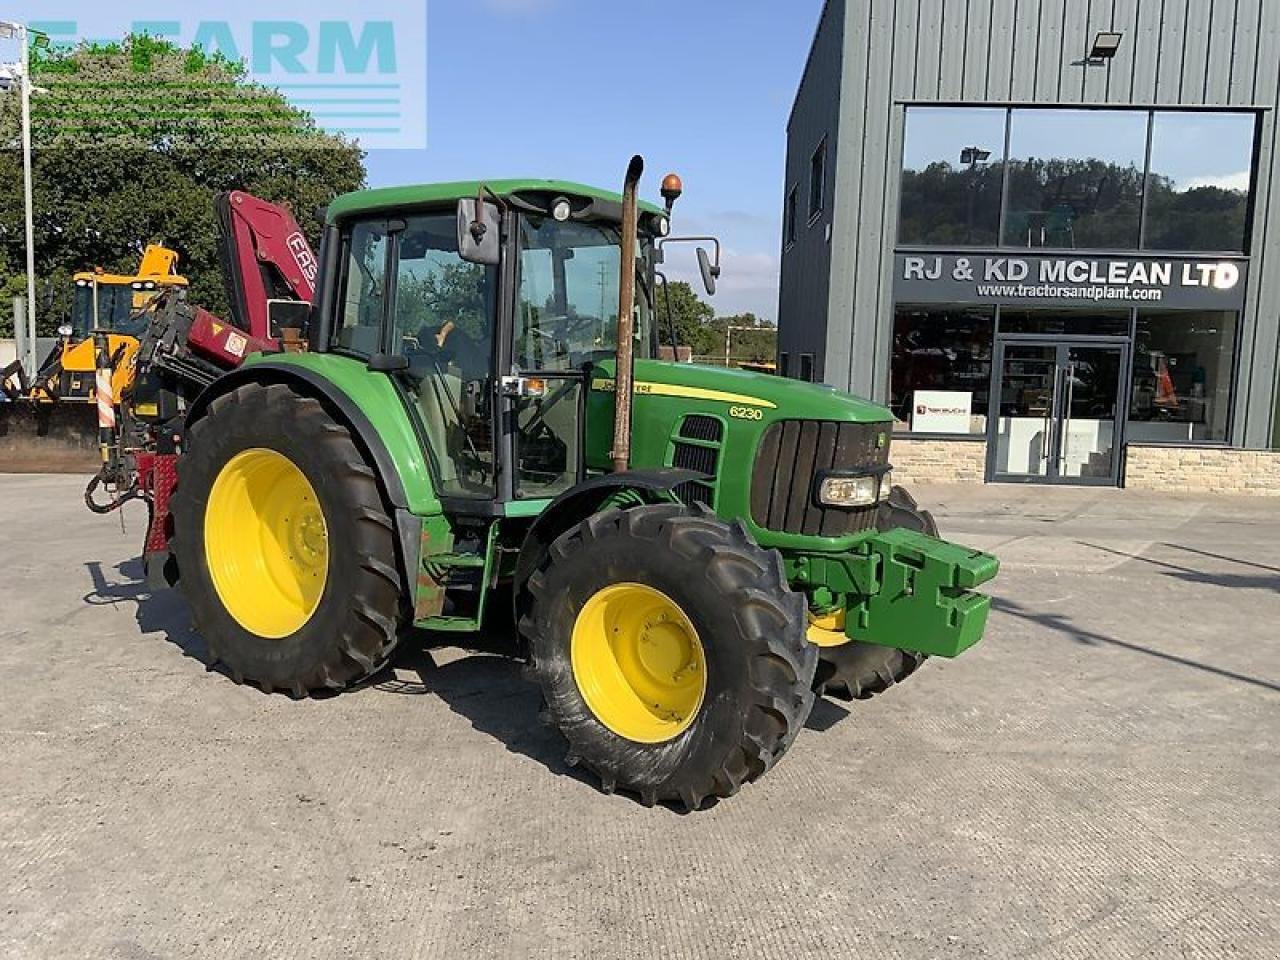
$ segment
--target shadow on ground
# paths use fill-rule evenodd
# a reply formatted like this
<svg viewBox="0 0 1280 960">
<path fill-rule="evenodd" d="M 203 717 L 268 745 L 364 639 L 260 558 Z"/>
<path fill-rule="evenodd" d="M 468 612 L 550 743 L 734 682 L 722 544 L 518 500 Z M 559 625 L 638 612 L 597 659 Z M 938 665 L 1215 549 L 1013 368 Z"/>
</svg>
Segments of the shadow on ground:
<svg viewBox="0 0 1280 960">
<path fill-rule="evenodd" d="M 541 721 L 543 702 L 537 685 L 522 676 L 523 663 L 518 660 L 514 628 L 508 619 L 476 636 L 467 636 L 467 653 L 458 655 L 459 635 L 408 630 L 388 665 L 344 695 L 363 695 L 371 692 L 403 696 L 435 695 L 476 729 L 502 743 L 508 751 L 531 758 L 556 774 L 596 787 L 594 779 L 565 762 L 566 744 L 556 729 Z M 109 576 L 99 561 L 85 563 L 94 588 L 82 598 L 91 606 L 134 603 L 139 631 L 144 634 L 161 634 L 186 656 L 231 680 L 218 664 L 211 664 L 207 645 L 191 625 L 189 609 L 177 590 L 152 591 L 145 581 L 142 560 L 130 560 L 115 567 Z M 850 710 L 819 697 L 804 727 L 809 731 L 826 732 L 850 715 Z"/>
<path fill-rule="evenodd" d="M 1044 628 L 1078 643 L 1089 646 L 1108 645 L 1224 678 L 1275 692 L 1280 692 L 1280 684 L 1267 679 L 1248 675 L 1225 669 L 1214 665 L 1103 634 L 1078 625 L 1071 618 L 1061 614 L 1032 610 L 1015 601 L 997 597 L 992 600 L 993 609 L 1007 615 Z"/>
</svg>

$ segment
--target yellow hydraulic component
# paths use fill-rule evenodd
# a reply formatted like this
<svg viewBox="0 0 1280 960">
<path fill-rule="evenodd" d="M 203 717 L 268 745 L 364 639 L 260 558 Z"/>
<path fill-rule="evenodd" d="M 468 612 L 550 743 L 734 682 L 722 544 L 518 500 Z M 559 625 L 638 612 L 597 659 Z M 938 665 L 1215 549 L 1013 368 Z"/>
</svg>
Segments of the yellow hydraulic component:
<svg viewBox="0 0 1280 960">
<path fill-rule="evenodd" d="M 327 523 L 316 493 L 305 475 L 289 458 L 271 449 L 253 448 L 236 455 L 222 468 L 209 494 L 204 521 L 205 557 L 216 592 L 226 610 L 244 629 L 263 638 L 281 639 L 294 634 L 310 620 L 320 603 L 328 577 L 329 552 Z"/>
<path fill-rule="evenodd" d="M 850 639 L 845 632 L 845 625 L 846 617 L 844 609 L 837 609 L 821 615 L 815 614 L 810 610 L 808 617 L 809 621 L 807 636 L 809 642 L 817 646 L 826 648 L 839 646 L 849 643 Z"/>
<path fill-rule="evenodd" d="M 689 728 L 702 705 L 707 689 L 707 663 L 698 633 L 680 606 L 664 593 L 641 583 L 618 583 L 598 591 L 584 605 L 575 622 L 571 639 L 571 660 L 575 681 L 587 704 L 600 722 L 620 737 L 640 743 L 668 742 Z"/>
</svg>

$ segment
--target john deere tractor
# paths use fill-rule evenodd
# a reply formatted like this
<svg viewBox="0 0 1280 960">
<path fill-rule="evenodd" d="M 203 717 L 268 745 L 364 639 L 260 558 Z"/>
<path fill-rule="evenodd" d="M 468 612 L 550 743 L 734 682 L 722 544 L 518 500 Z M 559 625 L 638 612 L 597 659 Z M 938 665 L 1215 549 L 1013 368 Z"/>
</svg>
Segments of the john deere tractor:
<svg viewBox="0 0 1280 960">
<path fill-rule="evenodd" d="M 660 361 L 652 286 L 679 180 L 663 181 L 664 206 L 636 202 L 641 163 L 634 159 L 622 195 L 562 181 L 520 180 L 378 189 L 343 196 L 329 207 L 307 351 L 257 355 L 207 389 L 186 416 L 172 504 L 171 542 L 147 557 L 152 571 L 180 583 L 212 655 L 236 681 L 298 696 L 345 688 L 381 670 L 410 626 L 467 637 L 509 611 L 518 626 L 520 651 L 574 762 L 593 770 L 605 790 L 626 789 L 647 804 L 670 800 L 695 810 L 709 798 L 728 796 L 772 767 L 799 733 L 817 694 L 868 697 L 908 675 L 928 656 L 954 657 L 981 639 L 989 600 L 972 591 L 998 570 L 993 557 L 936 539 L 932 519 L 891 483 L 889 410 L 830 389 L 764 374 Z"/>
</svg>

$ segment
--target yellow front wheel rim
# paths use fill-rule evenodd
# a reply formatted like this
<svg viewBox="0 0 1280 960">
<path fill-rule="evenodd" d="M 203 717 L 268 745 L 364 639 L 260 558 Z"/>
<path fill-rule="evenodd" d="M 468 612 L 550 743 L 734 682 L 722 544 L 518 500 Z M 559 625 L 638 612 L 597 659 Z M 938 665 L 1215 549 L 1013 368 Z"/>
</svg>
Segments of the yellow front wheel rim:
<svg viewBox="0 0 1280 960">
<path fill-rule="evenodd" d="M 280 639 L 294 634 L 310 620 L 320 603 L 328 576 L 328 530 L 317 494 L 305 475 L 289 458 L 273 450 L 256 448 L 240 452 L 221 469 L 210 492 L 205 513 L 204 532 L 206 561 L 217 593 L 225 609 L 245 630 L 267 639 Z"/>
<path fill-rule="evenodd" d="M 571 641 L 571 659 L 575 681 L 589 708 L 600 722 L 617 735 L 638 743 L 660 743 L 674 739 L 690 727 L 703 703 L 707 685 L 706 658 L 697 631 L 681 607 L 666 594 L 640 583 L 619 583 L 600 590 L 587 600 L 574 623 Z"/>
<path fill-rule="evenodd" d="M 807 637 L 809 642 L 817 647 L 828 648 L 844 645 L 852 641 L 845 631 L 846 619 L 845 609 L 840 609 L 819 615 L 810 611 L 808 617 Z"/>
</svg>

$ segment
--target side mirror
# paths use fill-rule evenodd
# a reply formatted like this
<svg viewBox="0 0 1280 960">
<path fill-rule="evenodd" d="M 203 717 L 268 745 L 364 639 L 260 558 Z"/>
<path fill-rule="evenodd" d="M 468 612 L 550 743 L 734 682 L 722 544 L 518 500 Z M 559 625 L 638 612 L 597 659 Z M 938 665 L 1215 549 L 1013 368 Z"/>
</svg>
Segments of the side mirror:
<svg viewBox="0 0 1280 960">
<path fill-rule="evenodd" d="M 713 264 L 705 248 L 698 247 L 696 252 L 703 283 L 708 295 L 714 295 L 716 291 L 717 281 L 721 273 L 721 266 L 717 263 Z"/>
<path fill-rule="evenodd" d="M 482 202 L 476 199 L 465 198 L 458 201 L 457 226 L 457 245 L 460 258 L 466 262 L 487 265 L 499 265 L 501 253 L 501 215 L 497 206 L 486 201 Z"/>
</svg>

